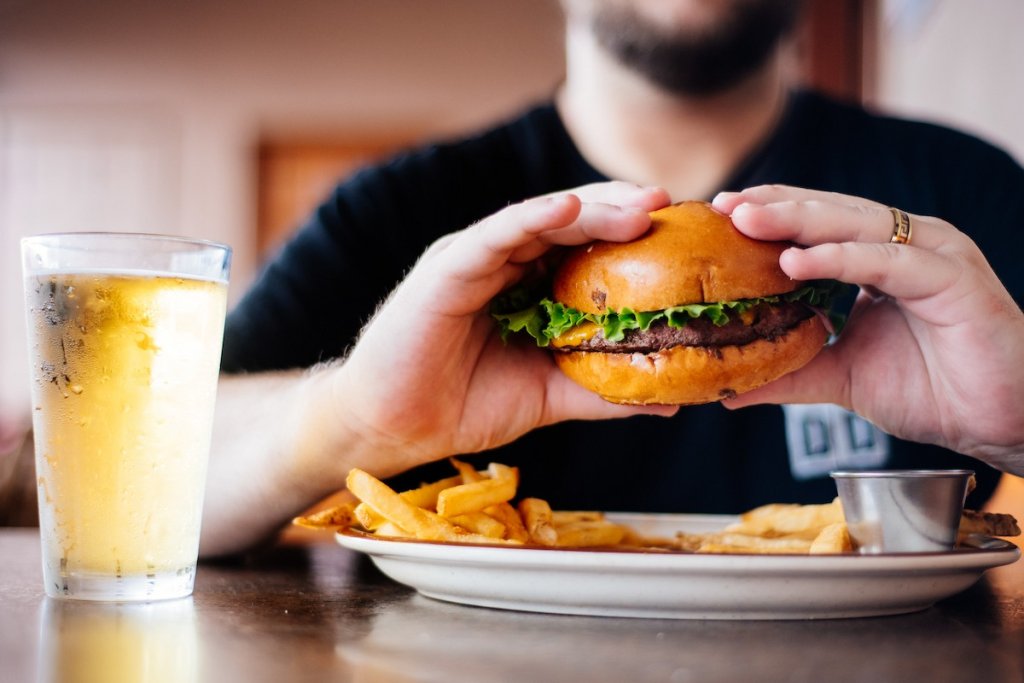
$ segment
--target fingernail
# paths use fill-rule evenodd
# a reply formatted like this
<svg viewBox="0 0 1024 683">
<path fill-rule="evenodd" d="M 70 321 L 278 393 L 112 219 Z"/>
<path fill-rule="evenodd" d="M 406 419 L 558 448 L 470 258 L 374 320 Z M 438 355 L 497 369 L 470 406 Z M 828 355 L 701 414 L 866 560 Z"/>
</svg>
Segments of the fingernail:
<svg viewBox="0 0 1024 683">
<path fill-rule="evenodd" d="M 712 205 L 716 208 L 720 208 L 720 205 L 725 204 L 730 200 L 738 196 L 739 192 L 723 191 L 717 194 L 712 200 Z"/>
<path fill-rule="evenodd" d="M 741 214 L 752 209 L 755 206 L 747 202 L 741 202 L 733 207 L 731 213 L 734 218 L 737 213 Z"/>
<path fill-rule="evenodd" d="M 779 260 L 780 266 L 785 272 L 788 265 L 793 265 L 793 259 L 798 257 L 805 250 L 801 247 L 797 246 L 792 246 L 780 252 Z"/>
<path fill-rule="evenodd" d="M 652 210 L 661 208 L 671 202 L 671 198 L 667 190 L 660 186 L 648 186 L 643 188 L 645 199 L 645 209 Z"/>
</svg>

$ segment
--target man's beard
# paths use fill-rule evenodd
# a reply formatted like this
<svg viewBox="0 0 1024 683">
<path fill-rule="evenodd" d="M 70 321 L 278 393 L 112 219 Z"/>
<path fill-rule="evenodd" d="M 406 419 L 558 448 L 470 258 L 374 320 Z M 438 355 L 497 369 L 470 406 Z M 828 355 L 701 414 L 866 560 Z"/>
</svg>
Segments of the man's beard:
<svg viewBox="0 0 1024 683">
<path fill-rule="evenodd" d="M 598 43 L 621 63 L 637 72 L 662 89 L 678 95 L 701 96 L 711 95 L 731 88 L 763 65 L 781 39 L 792 30 L 802 6 L 802 0 L 752 0 L 746 3 L 740 3 L 714 27 L 702 29 L 668 31 L 629 8 L 608 7 L 598 10 L 592 21 L 592 28 Z"/>
</svg>

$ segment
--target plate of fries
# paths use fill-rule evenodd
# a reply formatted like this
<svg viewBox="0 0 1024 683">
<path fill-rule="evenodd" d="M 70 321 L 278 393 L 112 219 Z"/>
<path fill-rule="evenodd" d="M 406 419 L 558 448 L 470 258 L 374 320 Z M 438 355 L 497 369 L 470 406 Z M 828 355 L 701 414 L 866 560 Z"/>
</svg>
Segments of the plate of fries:
<svg viewBox="0 0 1024 683">
<path fill-rule="evenodd" d="M 822 505 L 769 504 L 737 516 L 556 511 L 540 498 L 517 498 L 518 470 L 495 462 L 482 471 L 453 458 L 456 475 L 399 493 L 363 470 L 353 469 L 346 480 L 352 501 L 293 520 L 300 526 L 334 531 L 339 545 L 366 554 L 385 575 L 431 598 L 469 605 L 536 612 L 629 617 L 725 619 L 801 619 L 863 617 L 919 611 L 974 584 L 987 569 L 1017 561 L 1021 552 L 1014 544 L 991 535 L 1014 535 L 1020 532 L 1012 516 L 965 513 L 958 548 L 947 552 L 861 555 L 853 550 L 838 500 Z"/>
</svg>

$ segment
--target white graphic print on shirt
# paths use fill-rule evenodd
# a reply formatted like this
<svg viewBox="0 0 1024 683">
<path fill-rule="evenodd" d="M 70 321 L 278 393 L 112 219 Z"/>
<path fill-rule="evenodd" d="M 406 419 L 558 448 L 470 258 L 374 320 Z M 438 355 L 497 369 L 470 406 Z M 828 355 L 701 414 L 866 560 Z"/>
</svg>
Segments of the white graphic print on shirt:
<svg viewBox="0 0 1024 683">
<path fill-rule="evenodd" d="M 880 467 L 886 464 L 890 455 L 890 437 L 869 422 L 853 413 L 833 404 L 809 404 L 805 405 L 783 405 L 791 473 L 796 480 L 804 480 L 826 476 L 830 471 L 838 469 L 859 469 Z"/>
</svg>

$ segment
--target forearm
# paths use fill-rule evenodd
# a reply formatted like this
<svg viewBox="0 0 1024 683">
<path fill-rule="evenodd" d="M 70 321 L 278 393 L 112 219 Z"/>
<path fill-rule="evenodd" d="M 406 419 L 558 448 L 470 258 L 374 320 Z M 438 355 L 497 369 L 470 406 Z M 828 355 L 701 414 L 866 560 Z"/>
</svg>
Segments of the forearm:
<svg viewBox="0 0 1024 683">
<path fill-rule="evenodd" d="M 342 486 L 353 455 L 359 460 L 361 441 L 353 437 L 332 398 L 332 369 L 313 372 L 299 371 L 223 376 L 220 381 L 204 511 L 201 555 L 221 555 L 241 551 L 272 536 L 294 515 Z"/>
</svg>

